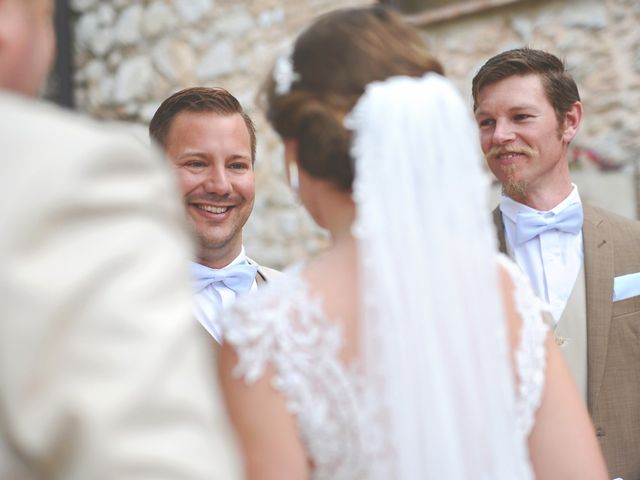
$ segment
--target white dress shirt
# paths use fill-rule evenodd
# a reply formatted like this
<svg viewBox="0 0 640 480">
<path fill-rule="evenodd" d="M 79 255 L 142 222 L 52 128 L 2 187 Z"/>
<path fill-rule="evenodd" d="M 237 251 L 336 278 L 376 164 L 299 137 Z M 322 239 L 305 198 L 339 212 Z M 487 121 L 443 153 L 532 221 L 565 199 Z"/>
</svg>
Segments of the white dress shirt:
<svg viewBox="0 0 640 480">
<path fill-rule="evenodd" d="M 221 282 L 216 282 L 211 284 L 202 290 L 194 294 L 194 313 L 199 322 L 202 324 L 218 343 L 222 343 L 222 335 L 219 320 L 220 312 L 232 303 L 236 299 L 237 295 L 234 291 L 226 286 Z M 238 265 L 248 263 L 244 248 L 242 247 L 240 254 L 231 262 L 221 269 L 234 265 Z M 258 289 L 255 279 L 250 291 Z"/>
<path fill-rule="evenodd" d="M 528 276 L 536 293 L 550 305 L 552 314 L 556 322 L 560 319 L 573 289 L 577 277 L 582 267 L 583 261 L 583 245 L 582 230 L 575 234 L 565 232 L 557 230 L 548 230 L 526 242 L 519 245 L 515 244 L 516 232 L 516 219 L 519 212 L 533 212 L 548 216 L 558 214 L 570 205 L 577 203 L 581 204 L 577 186 L 572 183 L 572 189 L 568 197 L 550 211 L 546 212 L 537 210 L 517 202 L 506 196 L 502 196 L 500 200 L 500 209 L 502 213 L 505 227 L 505 238 L 507 251 Z"/>
</svg>

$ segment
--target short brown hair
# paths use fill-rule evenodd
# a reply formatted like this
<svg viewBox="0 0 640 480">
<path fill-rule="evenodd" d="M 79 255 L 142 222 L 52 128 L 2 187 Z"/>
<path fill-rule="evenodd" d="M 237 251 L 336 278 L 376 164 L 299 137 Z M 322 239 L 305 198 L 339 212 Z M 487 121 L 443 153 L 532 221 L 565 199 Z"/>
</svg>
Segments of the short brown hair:
<svg viewBox="0 0 640 480">
<path fill-rule="evenodd" d="M 555 111 L 558 120 L 561 126 L 564 122 L 564 117 L 574 103 L 580 100 L 578 89 L 574 79 L 566 70 L 564 63 L 556 56 L 545 51 L 527 48 L 520 48 L 503 52 L 489 59 L 480 69 L 473 79 L 472 84 L 472 92 L 474 104 L 474 112 L 477 108 L 478 93 L 486 86 L 513 76 L 538 75 L 541 80 L 545 94 Z"/>
<path fill-rule="evenodd" d="M 351 111 L 369 83 L 400 75 L 419 77 L 430 71 L 444 73 L 440 63 L 430 54 L 417 31 L 405 23 L 398 14 L 382 6 L 338 10 L 322 16 L 297 39 L 292 56 L 292 65 L 297 77 L 286 94 L 278 94 L 272 75 L 267 80 L 266 91 L 267 117 L 274 128 L 282 138 L 297 140 L 299 165 L 310 175 L 328 180 L 343 191 L 351 190 L 354 174 L 351 152 L 351 132 L 343 126 L 344 117 Z"/>
<path fill-rule="evenodd" d="M 251 139 L 252 162 L 255 162 L 256 150 L 256 134 L 254 124 L 250 117 L 246 114 L 238 100 L 229 92 L 223 88 L 193 87 L 177 92 L 164 100 L 154 115 L 149 125 L 149 136 L 164 148 L 167 136 L 174 118 L 181 112 L 209 112 L 224 115 L 240 114 L 245 123 Z"/>
</svg>

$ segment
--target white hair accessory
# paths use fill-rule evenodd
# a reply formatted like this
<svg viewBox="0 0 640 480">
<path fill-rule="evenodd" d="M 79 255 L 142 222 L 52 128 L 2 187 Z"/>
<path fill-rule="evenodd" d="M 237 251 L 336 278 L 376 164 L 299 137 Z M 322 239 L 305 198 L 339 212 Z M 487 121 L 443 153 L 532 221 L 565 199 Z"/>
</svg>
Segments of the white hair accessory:
<svg viewBox="0 0 640 480">
<path fill-rule="evenodd" d="M 273 71 L 273 78 L 275 82 L 275 90 L 278 95 L 284 95 L 290 92 L 292 83 L 300 79 L 300 75 L 296 72 L 294 70 L 292 62 L 292 49 L 290 49 L 279 56 L 275 64 Z"/>
</svg>

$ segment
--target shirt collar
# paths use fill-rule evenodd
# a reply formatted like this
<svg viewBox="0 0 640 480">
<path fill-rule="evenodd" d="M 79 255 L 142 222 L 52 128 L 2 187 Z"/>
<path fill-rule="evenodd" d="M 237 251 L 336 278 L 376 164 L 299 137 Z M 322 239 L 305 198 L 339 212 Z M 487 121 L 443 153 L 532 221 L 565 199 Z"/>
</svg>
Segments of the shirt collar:
<svg viewBox="0 0 640 480">
<path fill-rule="evenodd" d="M 233 260 L 228 264 L 224 266 L 219 269 L 213 269 L 215 270 L 219 270 L 235 265 L 249 263 L 246 256 L 244 246 L 242 246 L 239 255 Z M 190 262 L 193 264 L 203 265 L 197 262 Z M 205 266 L 207 268 L 211 268 L 206 266 Z"/>
<path fill-rule="evenodd" d="M 579 194 L 577 185 L 572 183 L 572 189 L 568 196 L 551 210 L 547 211 L 541 211 L 530 207 L 514 200 L 508 196 L 502 195 L 500 199 L 500 210 L 503 214 L 512 221 L 515 222 L 518 213 L 527 212 L 536 212 L 542 214 L 551 214 L 555 215 L 561 212 L 569 206 L 576 203 L 581 204 L 581 200 Z"/>
</svg>

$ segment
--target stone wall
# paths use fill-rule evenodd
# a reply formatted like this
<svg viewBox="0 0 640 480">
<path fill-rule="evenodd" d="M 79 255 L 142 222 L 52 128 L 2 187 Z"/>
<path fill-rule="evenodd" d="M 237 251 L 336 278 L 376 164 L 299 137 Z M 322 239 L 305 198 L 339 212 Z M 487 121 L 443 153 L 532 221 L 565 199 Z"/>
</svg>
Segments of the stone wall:
<svg viewBox="0 0 640 480">
<path fill-rule="evenodd" d="M 317 228 L 291 195 L 283 180 L 281 146 L 266 124 L 261 112 L 255 105 L 256 93 L 276 55 L 317 15 L 334 8 L 370 4 L 361 0 L 70 0 L 76 19 L 75 28 L 76 88 L 78 109 L 102 118 L 131 121 L 142 131 L 162 100 L 178 89 L 193 85 L 224 86 L 236 95 L 255 120 L 258 128 L 258 157 L 256 165 L 257 196 L 254 212 L 245 229 L 245 243 L 250 255 L 267 264 L 280 267 L 313 254 L 327 243 L 326 235 Z M 548 49 L 565 57 L 580 86 L 585 105 L 585 121 L 576 143 L 606 160 L 631 164 L 640 154 L 640 47 L 640 4 L 634 0 L 566 0 L 562 1 L 526 1 L 513 6 L 423 27 L 426 40 L 445 65 L 449 76 L 466 95 L 474 72 L 486 58 L 504 49 L 525 44 Z M 584 196 L 631 216 L 635 215 L 631 177 L 628 173 L 598 174 L 591 161 L 583 161 L 588 181 L 580 185 Z M 606 187 L 611 177 L 615 175 L 615 186 Z"/>
</svg>

